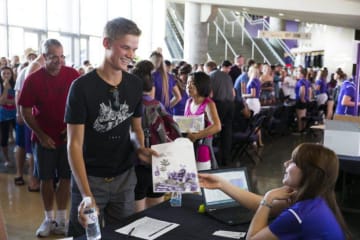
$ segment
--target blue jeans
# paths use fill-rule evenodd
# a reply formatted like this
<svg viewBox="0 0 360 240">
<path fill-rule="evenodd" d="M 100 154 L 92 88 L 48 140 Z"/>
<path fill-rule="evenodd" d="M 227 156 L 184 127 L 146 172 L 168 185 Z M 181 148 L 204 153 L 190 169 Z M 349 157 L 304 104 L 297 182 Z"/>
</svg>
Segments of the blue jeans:
<svg viewBox="0 0 360 240">
<path fill-rule="evenodd" d="M 135 203 L 134 190 L 137 180 L 133 166 L 132 168 L 110 180 L 100 177 L 88 176 L 90 188 L 100 212 L 99 221 L 101 227 L 111 224 L 120 224 L 125 217 L 133 214 L 135 210 Z M 68 235 L 69 236 L 77 237 L 85 234 L 85 230 L 78 221 L 78 206 L 82 200 L 82 196 L 73 177 L 71 178 L 71 207 L 70 211 Z"/>
</svg>

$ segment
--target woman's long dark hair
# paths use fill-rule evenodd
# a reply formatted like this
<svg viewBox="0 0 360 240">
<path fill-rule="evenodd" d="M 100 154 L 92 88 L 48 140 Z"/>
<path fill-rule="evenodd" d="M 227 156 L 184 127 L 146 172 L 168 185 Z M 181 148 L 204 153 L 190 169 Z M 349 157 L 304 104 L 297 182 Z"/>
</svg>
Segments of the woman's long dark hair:
<svg viewBox="0 0 360 240">
<path fill-rule="evenodd" d="M 319 197 L 323 197 L 334 214 L 338 222 L 346 235 L 347 239 L 351 238 L 350 232 L 341 213 L 340 209 L 336 201 L 335 190 L 335 186 L 337 181 L 339 169 L 339 161 L 335 153 L 331 150 L 319 144 L 308 143 L 304 143 L 296 147 L 292 154 L 292 160 L 302 172 L 302 178 L 295 201 L 296 202 Z"/>
</svg>

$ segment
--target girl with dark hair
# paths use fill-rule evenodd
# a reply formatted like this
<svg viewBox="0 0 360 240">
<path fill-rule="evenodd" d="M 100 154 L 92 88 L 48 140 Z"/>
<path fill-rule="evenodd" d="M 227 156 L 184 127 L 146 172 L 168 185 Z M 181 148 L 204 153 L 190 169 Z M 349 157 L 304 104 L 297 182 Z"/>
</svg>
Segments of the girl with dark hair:
<svg viewBox="0 0 360 240">
<path fill-rule="evenodd" d="M 342 216 L 335 197 L 335 187 L 339 170 L 339 161 L 335 153 L 331 150 L 318 144 L 309 143 L 299 144 L 292 153 L 291 159 L 284 163 L 285 171 L 284 177 L 282 181 L 285 186 L 268 191 L 263 197 L 259 195 L 240 189 L 216 175 L 206 174 L 199 174 L 199 178 L 201 187 L 212 189 L 219 189 L 240 202 L 240 204 L 256 212 L 251 222 L 247 235 L 247 239 L 264 239 L 268 240 L 285 239 L 318 239 L 327 240 L 334 239 L 338 240 L 347 239 L 351 239 L 351 235 Z M 270 215 L 277 216 L 269 225 L 268 220 Z"/>
<path fill-rule="evenodd" d="M 202 72 L 194 72 L 189 75 L 187 83 L 187 90 L 189 97 L 186 103 L 185 108 L 184 116 L 200 115 L 204 114 L 205 124 L 205 128 L 197 133 L 189 132 L 186 136 L 193 142 L 204 139 L 203 143 L 209 147 L 212 160 L 212 168 L 217 168 L 215 157 L 212 145 L 213 135 L 221 131 L 221 124 L 216 107 L 215 103 L 209 96 L 211 92 L 210 77 L 206 73 Z"/>
<path fill-rule="evenodd" d="M 16 113 L 15 98 L 15 92 L 14 88 L 15 84 L 14 76 L 12 68 L 8 67 L 4 67 L 1 69 L 0 82 L 0 89 L 1 93 L 0 98 L 0 118 L 1 140 L 1 145 L 5 162 L 5 166 L 8 167 L 12 165 L 9 157 L 8 150 L 9 134 L 9 130 L 11 126 L 15 126 Z"/>
<path fill-rule="evenodd" d="M 172 109 L 181 99 L 180 91 L 172 75 L 167 72 L 165 66 L 162 54 L 159 52 L 155 51 L 151 53 L 150 58 L 155 67 L 155 71 L 151 74 L 154 81 L 155 91 L 154 95 L 156 99 L 162 103 L 170 114 L 172 114 Z"/>
<path fill-rule="evenodd" d="M 181 101 L 174 106 L 173 110 L 173 114 L 176 115 L 180 115 L 180 116 L 184 115 L 185 105 L 188 98 L 187 92 L 186 91 L 186 87 L 188 76 L 191 72 L 192 70 L 192 66 L 189 64 L 185 64 L 181 66 L 178 71 L 178 76 L 176 82 L 177 85 L 180 91 L 181 97 Z"/>
</svg>

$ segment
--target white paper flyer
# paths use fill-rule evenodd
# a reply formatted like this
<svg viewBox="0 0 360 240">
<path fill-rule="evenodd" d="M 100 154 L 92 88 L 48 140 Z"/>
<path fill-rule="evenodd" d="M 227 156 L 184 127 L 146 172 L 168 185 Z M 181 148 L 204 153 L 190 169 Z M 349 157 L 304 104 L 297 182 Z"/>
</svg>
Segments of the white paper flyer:
<svg viewBox="0 0 360 240">
<path fill-rule="evenodd" d="M 187 138 L 179 138 L 172 142 L 156 145 L 152 145 L 151 148 L 158 152 L 161 156 L 157 157 L 153 156 L 152 159 L 153 187 L 154 192 L 199 192 L 199 185 L 194 150 L 193 143 Z"/>
</svg>

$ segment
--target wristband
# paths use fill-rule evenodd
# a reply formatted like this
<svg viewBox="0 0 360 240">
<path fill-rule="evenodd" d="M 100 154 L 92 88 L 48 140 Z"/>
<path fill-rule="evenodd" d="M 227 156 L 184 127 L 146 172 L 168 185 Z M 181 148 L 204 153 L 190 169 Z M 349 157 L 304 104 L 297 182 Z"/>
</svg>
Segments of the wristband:
<svg viewBox="0 0 360 240">
<path fill-rule="evenodd" d="M 262 199 L 260 203 L 261 206 L 265 206 L 271 209 L 272 207 L 272 205 L 265 201 L 267 200 L 263 199 Z"/>
</svg>

